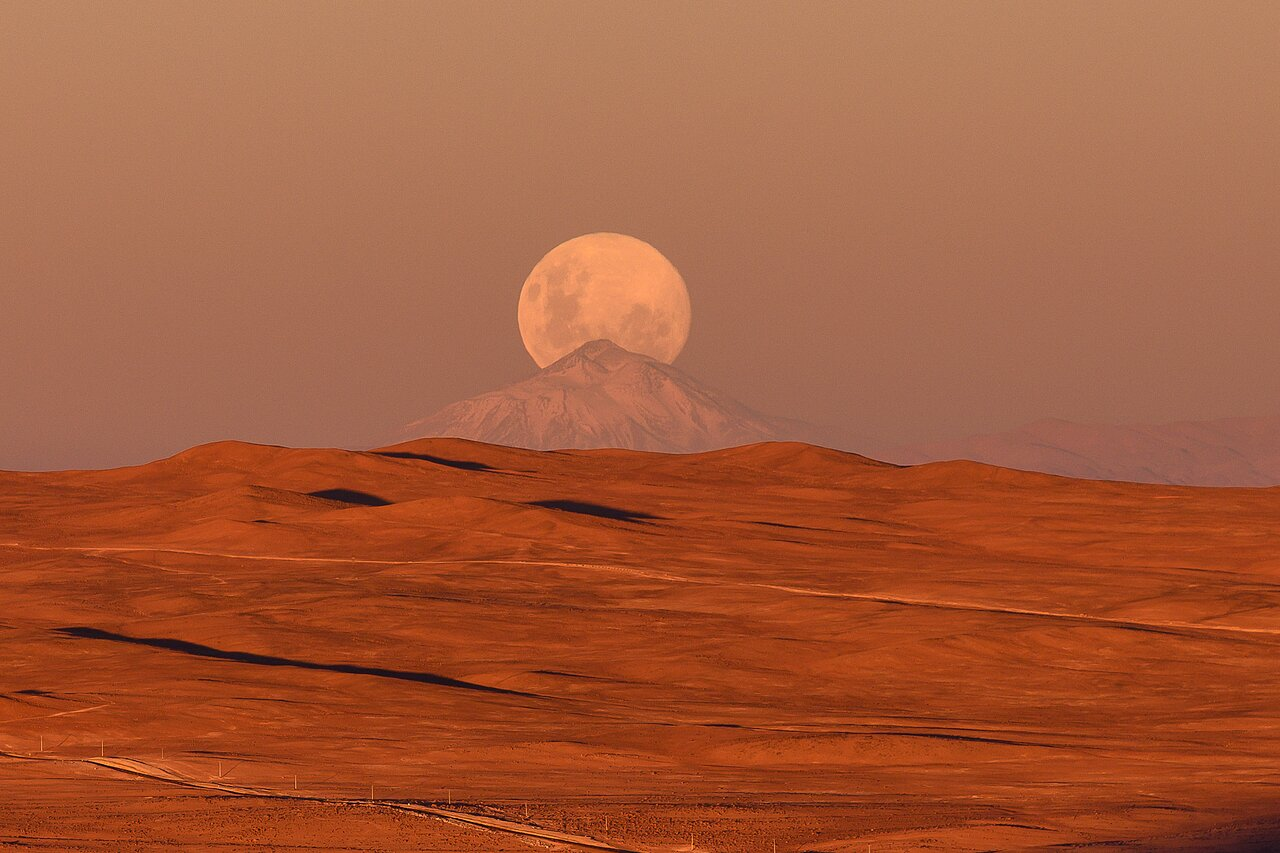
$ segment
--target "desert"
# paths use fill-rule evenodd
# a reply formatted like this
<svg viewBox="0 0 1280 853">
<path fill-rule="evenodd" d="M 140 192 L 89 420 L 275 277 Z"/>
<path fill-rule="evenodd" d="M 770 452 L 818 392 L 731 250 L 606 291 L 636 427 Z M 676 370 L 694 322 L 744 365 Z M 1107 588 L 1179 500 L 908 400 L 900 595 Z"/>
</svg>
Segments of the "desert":
<svg viewBox="0 0 1280 853">
<path fill-rule="evenodd" d="M 1280 159 L 1280 2 L 1015 2 L 350 0 L 0 1 L 0 853 L 1087 853 L 1280 853 Z"/>
<path fill-rule="evenodd" d="M 213 443 L 146 465 L 109 471 L 3 474 L 3 703 L 0 839 L 16 849 L 99 850 L 207 849 L 514 850 L 533 844 L 600 850 L 799 851 L 1057 849 L 1267 850 L 1276 844 L 1277 724 L 1280 491 L 1105 483 L 1018 472 L 965 462 L 900 467 L 804 444 L 768 443 L 687 456 L 611 450 L 541 452 L 429 438 L 369 452 Z"/>
</svg>

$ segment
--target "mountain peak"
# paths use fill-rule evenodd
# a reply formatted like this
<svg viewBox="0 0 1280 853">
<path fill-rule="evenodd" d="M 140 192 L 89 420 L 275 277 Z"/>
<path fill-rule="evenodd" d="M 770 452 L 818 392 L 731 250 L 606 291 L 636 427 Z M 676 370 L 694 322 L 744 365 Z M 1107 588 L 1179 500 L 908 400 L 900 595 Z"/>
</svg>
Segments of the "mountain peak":
<svg viewBox="0 0 1280 853">
<path fill-rule="evenodd" d="M 583 344 L 576 349 L 548 367 L 554 367 L 554 365 L 576 357 L 595 360 L 605 358 L 623 358 L 628 357 L 652 361 L 650 357 L 635 353 L 620 346 L 608 339 L 597 339 Z"/>
<path fill-rule="evenodd" d="M 697 452 L 779 439 L 812 439 L 814 431 L 806 425 L 761 415 L 719 391 L 709 388 L 673 366 L 622 348 L 608 339 L 590 341 L 522 382 L 448 406 L 431 416 L 408 426 L 402 439 L 448 436 L 530 449 L 615 448 L 680 453 Z"/>
<path fill-rule="evenodd" d="M 583 344 L 576 349 L 540 371 L 540 375 L 551 375 L 565 372 L 578 367 L 596 371 L 615 371 L 629 365 L 647 365 L 658 368 L 667 366 L 648 356 L 633 352 L 622 347 L 607 339 L 598 339 Z"/>
</svg>

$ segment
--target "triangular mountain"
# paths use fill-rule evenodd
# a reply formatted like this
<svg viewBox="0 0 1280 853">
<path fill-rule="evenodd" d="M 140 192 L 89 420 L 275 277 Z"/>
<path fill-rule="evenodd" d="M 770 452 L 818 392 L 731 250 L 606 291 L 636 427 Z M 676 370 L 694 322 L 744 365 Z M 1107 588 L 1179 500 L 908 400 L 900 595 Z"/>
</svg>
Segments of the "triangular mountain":
<svg viewBox="0 0 1280 853">
<path fill-rule="evenodd" d="M 522 382 L 451 405 L 405 428 L 403 438 L 447 436 L 530 449 L 612 448 L 681 453 L 699 452 L 770 440 L 816 440 L 816 429 L 800 422 L 763 416 L 669 365 L 629 351 L 603 339 L 586 344 Z"/>
</svg>

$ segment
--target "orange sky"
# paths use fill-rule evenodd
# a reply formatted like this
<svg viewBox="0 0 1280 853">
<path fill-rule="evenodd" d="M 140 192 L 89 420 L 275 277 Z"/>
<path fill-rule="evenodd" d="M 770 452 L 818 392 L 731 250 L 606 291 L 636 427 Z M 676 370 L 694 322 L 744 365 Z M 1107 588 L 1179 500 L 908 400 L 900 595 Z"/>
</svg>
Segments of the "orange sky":
<svg viewBox="0 0 1280 853">
<path fill-rule="evenodd" d="M 840 426 L 856 447 L 1006 428 L 1042 416 L 1105 421 L 1150 421 L 1280 413 L 1280 3 L 742 3 L 165 3 L 3 3 L 0 15 L 0 468 L 96 466 L 148 459 L 225 437 L 293 444 L 371 443 L 445 404 L 526 376 L 533 370 L 515 325 L 522 278 L 547 249 L 578 233 L 608 229 L 633 234 L 662 249 L 689 282 L 695 323 L 679 367 L 765 411 Z"/>
</svg>

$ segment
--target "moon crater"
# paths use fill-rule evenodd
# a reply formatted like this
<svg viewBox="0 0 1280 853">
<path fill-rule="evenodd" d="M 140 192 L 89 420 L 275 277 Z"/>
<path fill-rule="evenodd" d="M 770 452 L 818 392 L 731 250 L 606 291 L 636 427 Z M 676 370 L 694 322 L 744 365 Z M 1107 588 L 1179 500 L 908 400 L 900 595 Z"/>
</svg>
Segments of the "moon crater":
<svg viewBox="0 0 1280 853">
<path fill-rule="evenodd" d="M 518 311 L 519 328 L 527 350 L 540 367 L 545 367 L 591 340 L 607 339 L 624 348 L 669 363 L 678 356 L 688 338 L 691 311 L 687 288 L 678 271 L 656 248 L 634 237 L 604 232 L 579 236 L 556 246 L 541 259 L 526 279 L 520 297 Z"/>
</svg>

